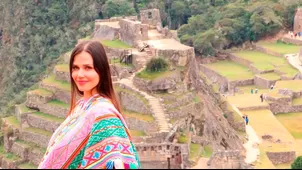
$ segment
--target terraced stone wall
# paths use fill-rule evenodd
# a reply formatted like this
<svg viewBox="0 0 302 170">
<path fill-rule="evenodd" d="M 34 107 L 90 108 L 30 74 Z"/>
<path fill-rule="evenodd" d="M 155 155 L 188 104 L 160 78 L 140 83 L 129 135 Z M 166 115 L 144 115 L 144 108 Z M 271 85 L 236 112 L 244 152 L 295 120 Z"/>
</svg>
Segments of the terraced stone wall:
<svg viewBox="0 0 302 170">
<path fill-rule="evenodd" d="M 229 53 L 228 52 L 228 56 L 231 61 L 232 59 L 232 61 L 245 66 L 248 67 L 253 63 L 243 58 L 239 57 L 236 56 L 236 55 Z"/>
<path fill-rule="evenodd" d="M 275 56 L 280 57 L 284 57 L 284 55 L 280 53 L 272 51 L 261 46 L 256 44 L 253 45 L 256 50 L 266 54 Z"/>
<path fill-rule="evenodd" d="M 218 73 L 215 71 L 211 69 L 206 67 L 207 66 L 201 65 L 200 66 L 200 70 L 208 77 L 210 78 L 208 79 L 214 80 L 220 84 L 221 86 L 228 87 L 228 82 L 227 78 L 226 78 L 222 76 Z"/>
<path fill-rule="evenodd" d="M 277 80 L 269 80 L 262 77 L 258 75 L 255 75 L 254 78 L 254 84 L 257 86 L 264 88 L 270 88 L 271 85 L 275 84 Z"/>
<path fill-rule="evenodd" d="M 213 154 L 208 162 L 208 167 L 209 165 L 210 169 L 251 169 L 251 167 L 247 164 L 244 162 L 243 155 L 238 151 L 220 151 L 213 153 Z"/>
<path fill-rule="evenodd" d="M 299 45 L 302 45 L 302 40 L 298 39 L 294 39 L 286 37 L 282 37 L 281 41 L 282 40 L 284 42 L 293 44 L 301 46 Z"/>
<path fill-rule="evenodd" d="M 155 49 L 156 53 L 156 56 L 160 56 L 164 57 L 168 59 L 173 63 L 178 66 L 187 66 L 190 58 L 195 56 L 194 48 L 190 48 L 188 49 L 180 50 L 174 51 L 176 50 L 164 49 Z"/>
<path fill-rule="evenodd" d="M 288 105 L 276 103 L 269 103 L 270 110 L 275 114 L 282 113 L 291 113 L 302 112 L 302 105 Z"/>
<path fill-rule="evenodd" d="M 109 27 L 111 26 L 105 25 L 98 25 L 94 28 L 97 28 L 93 34 L 93 39 L 104 40 L 110 40 L 119 39 L 119 28 Z"/>
<path fill-rule="evenodd" d="M 179 169 L 183 168 L 188 167 L 188 152 L 189 154 L 188 146 L 185 144 L 162 143 L 154 143 L 152 144 L 137 144 L 135 145 L 138 153 L 140 156 L 141 163 L 143 169 Z"/>
</svg>

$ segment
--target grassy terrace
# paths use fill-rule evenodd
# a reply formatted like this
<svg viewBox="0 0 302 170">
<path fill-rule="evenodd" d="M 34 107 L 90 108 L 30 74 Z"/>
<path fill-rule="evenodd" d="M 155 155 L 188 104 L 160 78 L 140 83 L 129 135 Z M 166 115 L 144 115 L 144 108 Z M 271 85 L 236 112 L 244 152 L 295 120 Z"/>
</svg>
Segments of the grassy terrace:
<svg viewBox="0 0 302 170">
<path fill-rule="evenodd" d="M 137 130 L 130 130 L 131 137 L 132 136 L 138 137 L 142 136 L 146 136 L 145 132 Z"/>
<path fill-rule="evenodd" d="M 259 45 L 263 47 L 272 51 L 277 52 L 283 54 L 285 54 L 298 53 L 301 47 L 301 46 L 294 45 L 292 44 L 288 44 L 281 42 L 269 42 L 261 41 L 257 43 Z"/>
<path fill-rule="evenodd" d="M 39 88 L 40 89 L 36 89 L 32 91 L 30 91 L 31 93 L 36 94 L 40 96 L 45 96 L 43 97 L 47 96 L 51 96 L 54 94 L 50 91 L 45 89 Z"/>
<path fill-rule="evenodd" d="M 14 126 L 16 128 L 20 128 L 21 127 L 20 123 L 15 116 L 11 116 L 9 117 L 3 118 L 2 120 L 6 122 L 10 125 Z"/>
<path fill-rule="evenodd" d="M 158 78 L 163 78 L 168 76 L 176 72 L 174 71 L 165 71 L 155 72 L 151 72 L 144 70 L 138 73 L 136 73 L 136 76 L 143 79 L 150 80 L 154 80 Z"/>
<path fill-rule="evenodd" d="M 70 83 L 62 81 L 59 81 L 55 79 L 55 75 L 52 75 L 50 76 L 42 81 L 44 82 L 42 83 L 46 83 L 47 84 L 56 86 L 56 87 L 65 91 L 70 91 L 71 89 Z"/>
<path fill-rule="evenodd" d="M 201 145 L 199 144 L 195 144 L 191 143 L 190 146 L 190 151 L 189 158 L 192 162 L 193 161 L 197 162 L 199 157 L 201 156 Z"/>
<path fill-rule="evenodd" d="M 69 109 L 70 105 L 58 100 L 52 100 L 47 103 L 47 104 L 58 107 L 61 107 Z"/>
<path fill-rule="evenodd" d="M 274 72 L 269 73 L 261 74 L 260 77 L 261 77 L 268 80 L 280 80 L 281 79 L 280 75 L 279 75 Z"/>
<path fill-rule="evenodd" d="M 61 123 L 66 119 L 62 118 L 61 118 L 51 115 L 40 112 L 34 112 L 36 113 L 32 113 L 32 114 L 47 120 L 56 122 Z"/>
<path fill-rule="evenodd" d="M 294 98 L 292 101 L 292 105 L 302 105 L 302 98 L 300 97 L 298 98 Z"/>
<path fill-rule="evenodd" d="M 287 62 L 285 58 L 278 57 L 255 51 L 251 51 L 245 50 L 233 53 L 233 54 L 237 56 L 245 59 L 251 61 L 256 68 L 263 71 L 275 69 L 280 71 L 287 75 L 288 76 L 294 76 L 294 75 L 299 72 L 289 64 Z"/>
<path fill-rule="evenodd" d="M 22 114 L 23 113 L 34 112 L 35 110 L 29 108 L 24 105 L 26 104 L 21 104 L 17 106 L 20 110 Z"/>
<path fill-rule="evenodd" d="M 67 64 L 59 64 L 61 65 L 56 65 L 55 68 L 57 71 L 65 72 L 69 72 L 69 65 Z"/>
<path fill-rule="evenodd" d="M 145 105 L 149 105 L 149 103 L 147 99 L 133 91 L 119 87 L 120 86 L 114 86 L 114 90 L 117 92 L 121 92 L 122 91 L 129 94 L 133 95 L 138 99 L 144 103 Z"/>
<path fill-rule="evenodd" d="M 246 67 L 231 61 L 220 61 L 215 63 L 209 64 L 205 64 L 205 66 L 217 72 L 221 75 L 225 77 L 230 80 L 238 80 L 251 79 L 254 77 L 252 72 L 247 68 Z"/>
<path fill-rule="evenodd" d="M 279 121 L 292 135 L 295 139 L 302 139 L 302 112 L 298 112 L 300 113 L 291 113 L 277 114 L 276 117 Z"/>
<path fill-rule="evenodd" d="M 299 92 L 302 91 L 302 80 L 285 80 L 281 81 L 277 81 L 275 85 L 275 88 L 280 88 L 278 89 L 284 88 L 289 89 L 295 92 Z"/>
<path fill-rule="evenodd" d="M 105 46 L 109 47 L 114 48 L 124 49 L 131 48 L 131 46 L 119 40 L 102 40 L 101 43 Z"/>
<path fill-rule="evenodd" d="M 148 122 L 153 122 L 155 120 L 153 116 L 145 114 L 137 113 L 136 112 L 123 110 L 123 114 L 127 117 L 132 118 L 134 118 Z"/>
<path fill-rule="evenodd" d="M 52 133 L 45 130 L 40 129 L 31 127 L 29 127 L 22 130 L 26 131 L 36 133 L 47 136 L 51 136 L 52 134 Z"/>
<path fill-rule="evenodd" d="M 292 150 L 295 146 L 294 147 L 295 140 L 291 134 L 277 119 L 270 110 L 269 110 L 264 109 L 264 110 L 243 111 L 241 112 L 249 116 L 250 123 L 251 125 L 254 129 L 259 137 L 264 136 L 262 135 L 268 134 L 272 135 L 274 138 L 283 140 L 281 144 L 275 143 L 273 144 L 277 147 L 268 147 L 267 150 L 276 151 L 288 150 Z"/>
<path fill-rule="evenodd" d="M 37 166 L 31 163 L 24 163 L 22 164 L 21 164 L 17 167 L 20 169 L 37 169 Z"/>
<path fill-rule="evenodd" d="M 40 152 L 45 153 L 46 152 L 46 148 L 43 148 L 34 143 L 21 140 L 18 139 L 14 142 L 18 143 L 18 144 L 23 146 L 24 147 L 30 147 L 31 149 L 38 150 Z"/>
</svg>

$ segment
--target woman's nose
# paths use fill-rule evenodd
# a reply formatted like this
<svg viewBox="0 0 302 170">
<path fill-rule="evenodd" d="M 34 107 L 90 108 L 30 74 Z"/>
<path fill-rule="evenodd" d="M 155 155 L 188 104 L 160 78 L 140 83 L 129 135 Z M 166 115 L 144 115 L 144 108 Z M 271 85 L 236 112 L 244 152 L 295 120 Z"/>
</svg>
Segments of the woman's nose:
<svg viewBox="0 0 302 170">
<path fill-rule="evenodd" d="M 83 69 L 79 69 L 78 73 L 78 77 L 84 77 L 84 70 Z"/>
</svg>

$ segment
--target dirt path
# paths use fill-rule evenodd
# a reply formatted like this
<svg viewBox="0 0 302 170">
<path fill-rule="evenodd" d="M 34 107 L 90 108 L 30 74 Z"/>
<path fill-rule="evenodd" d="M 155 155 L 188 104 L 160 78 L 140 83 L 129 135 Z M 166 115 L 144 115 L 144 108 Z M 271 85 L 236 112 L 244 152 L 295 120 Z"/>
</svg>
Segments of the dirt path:
<svg viewBox="0 0 302 170">
<path fill-rule="evenodd" d="M 256 133 L 254 129 L 249 125 L 247 125 L 246 128 L 246 132 L 248 140 L 248 142 L 244 144 L 244 146 L 246 150 L 246 155 L 245 162 L 247 163 L 251 163 L 255 162 L 259 158 L 260 152 L 258 146 L 261 142 Z M 242 117 L 243 115 L 239 110 L 238 108 L 233 105 L 232 104 L 233 109 Z"/>
<path fill-rule="evenodd" d="M 299 58 L 299 54 L 287 54 L 286 57 L 287 55 L 287 59 L 292 66 L 296 68 L 302 73 L 302 64 Z"/>
</svg>

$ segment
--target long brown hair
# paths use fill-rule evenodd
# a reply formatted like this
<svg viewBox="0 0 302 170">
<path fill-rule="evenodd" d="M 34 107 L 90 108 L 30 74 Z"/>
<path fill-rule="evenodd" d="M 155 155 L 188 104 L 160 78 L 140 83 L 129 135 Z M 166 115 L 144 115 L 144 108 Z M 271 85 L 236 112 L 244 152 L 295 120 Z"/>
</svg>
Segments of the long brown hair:
<svg viewBox="0 0 302 170">
<path fill-rule="evenodd" d="M 77 44 L 73 51 L 72 51 L 69 64 L 70 77 L 71 87 L 71 100 L 70 109 L 68 115 L 71 113 L 74 108 L 76 104 L 76 96 L 77 94 L 81 96 L 83 95 L 83 92 L 78 89 L 72 77 L 72 69 L 75 56 L 79 54 L 84 51 L 88 53 L 92 56 L 94 69 L 98 73 L 100 80 L 97 86 L 96 87 L 98 94 L 110 100 L 118 111 L 121 112 L 120 105 L 114 91 L 112 82 L 110 68 L 106 54 L 103 46 L 100 42 L 96 41 L 90 41 L 92 40 L 88 41 L 84 41 Z"/>
</svg>

